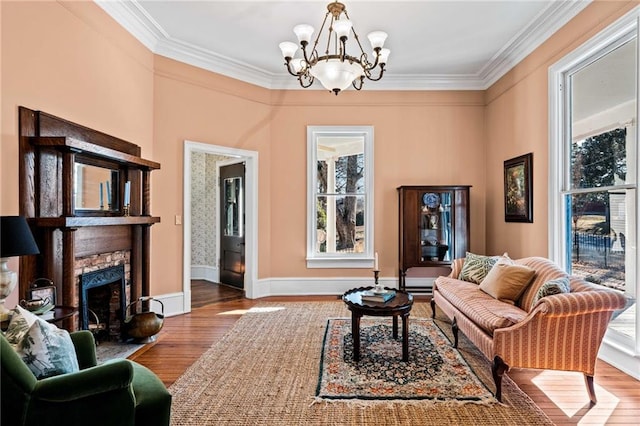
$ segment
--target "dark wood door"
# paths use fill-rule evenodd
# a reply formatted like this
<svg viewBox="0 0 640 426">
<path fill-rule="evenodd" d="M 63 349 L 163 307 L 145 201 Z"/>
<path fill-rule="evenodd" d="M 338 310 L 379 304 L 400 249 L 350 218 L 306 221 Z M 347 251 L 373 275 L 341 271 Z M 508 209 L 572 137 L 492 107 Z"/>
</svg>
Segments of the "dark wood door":
<svg viewBox="0 0 640 426">
<path fill-rule="evenodd" d="M 245 253 L 245 163 L 220 167 L 220 227 L 221 231 L 220 246 L 220 279 L 222 283 L 239 288 L 244 288 Z"/>
</svg>

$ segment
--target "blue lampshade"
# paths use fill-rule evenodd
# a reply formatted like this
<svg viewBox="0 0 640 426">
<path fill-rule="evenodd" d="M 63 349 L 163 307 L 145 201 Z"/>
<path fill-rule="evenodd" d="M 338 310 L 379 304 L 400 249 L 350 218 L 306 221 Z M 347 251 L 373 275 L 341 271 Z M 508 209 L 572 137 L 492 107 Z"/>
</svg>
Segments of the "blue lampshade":
<svg viewBox="0 0 640 426">
<path fill-rule="evenodd" d="M 25 217 L 21 216 L 2 216 L 0 219 L 0 238 L 1 242 L 0 253 L 0 258 L 4 258 L 18 256 L 40 254 L 39 250 L 32 233 L 26 221 Z"/>
</svg>

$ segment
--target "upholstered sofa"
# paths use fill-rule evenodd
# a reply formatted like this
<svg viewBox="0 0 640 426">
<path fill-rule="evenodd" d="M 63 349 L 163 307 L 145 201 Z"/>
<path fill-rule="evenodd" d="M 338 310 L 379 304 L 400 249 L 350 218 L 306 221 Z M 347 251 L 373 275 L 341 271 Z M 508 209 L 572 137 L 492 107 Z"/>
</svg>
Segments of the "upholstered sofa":
<svg viewBox="0 0 640 426">
<path fill-rule="evenodd" d="M 120 359 L 96 366 L 95 340 L 89 331 L 71 332 L 71 339 L 75 348 L 80 371 L 59 375 L 38 380 L 0 332 L 1 393 L 1 425 L 102 425 L 107 426 L 144 425 L 153 426 L 170 425 L 171 396 L 164 385 L 152 371 L 130 360 Z"/>
<path fill-rule="evenodd" d="M 501 382 L 503 374 L 512 367 L 520 368 L 546 369 L 583 372 L 590 401 L 596 403 L 593 379 L 598 350 L 613 312 L 625 306 L 625 298 L 620 292 L 589 283 L 573 276 L 569 276 L 550 260 L 539 257 L 528 257 L 511 262 L 516 265 L 522 265 L 535 270 L 535 274 L 513 305 L 495 298 L 483 291 L 478 284 L 458 279 L 466 259 L 455 259 L 450 275 L 436 278 L 431 303 L 434 319 L 437 305 L 452 322 L 455 347 L 458 340 L 458 330 L 462 331 L 492 363 L 492 372 L 496 389 L 496 398 L 501 402 Z M 544 284 L 560 278 L 570 285 L 570 292 L 540 297 L 539 291 Z"/>
</svg>

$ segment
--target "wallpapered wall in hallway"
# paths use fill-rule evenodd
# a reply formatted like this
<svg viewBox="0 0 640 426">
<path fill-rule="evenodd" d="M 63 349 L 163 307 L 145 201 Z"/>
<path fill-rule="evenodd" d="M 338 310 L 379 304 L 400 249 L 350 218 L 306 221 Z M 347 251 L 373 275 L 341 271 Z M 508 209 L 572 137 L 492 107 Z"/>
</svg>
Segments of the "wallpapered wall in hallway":
<svg viewBox="0 0 640 426">
<path fill-rule="evenodd" d="M 216 235 L 217 211 L 216 189 L 218 180 L 218 175 L 216 167 L 217 162 L 230 159 L 225 156 L 202 153 L 193 153 L 191 164 L 192 175 L 191 190 L 191 241 L 191 261 L 192 265 L 216 267 L 217 251 L 217 242 L 218 236 Z"/>
</svg>

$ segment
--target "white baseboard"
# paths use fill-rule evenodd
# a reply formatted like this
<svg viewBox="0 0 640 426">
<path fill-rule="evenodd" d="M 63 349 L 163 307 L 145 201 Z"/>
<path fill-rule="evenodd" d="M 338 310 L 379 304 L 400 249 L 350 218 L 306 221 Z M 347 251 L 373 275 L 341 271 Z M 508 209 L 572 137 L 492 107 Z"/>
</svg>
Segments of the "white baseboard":
<svg viewBox="0 0 640 426">
<path fill-rule="evenodd" d="M 163 303 L 164 307 L 164 313 L 165 317 L 169 317 L 182 314 L 184 313 L 183 305 L 184 299 L 184 293 L 182 292 L 173 293 L 153 296 L 153 298 L 159 300 Z M 151 307 L 156 313 L 160 313 L 158 304 L 152 302 Z"/>
<path fill-rule="evenodd" d="M 191 265 L 191 279 L 205 280 L 212 282 L 220 282 L 219 277 L 219 268 L 214 266 L 202 265 Z"/>
<path fill-rule="evenodd" d="M 624 347 L 616 342 L 616 339 L 607 332 L 598 352 L 598 357 L 608 363 L 634 378 L 640 381 L 640 356 L 634 354 Z"/>
</svg>

